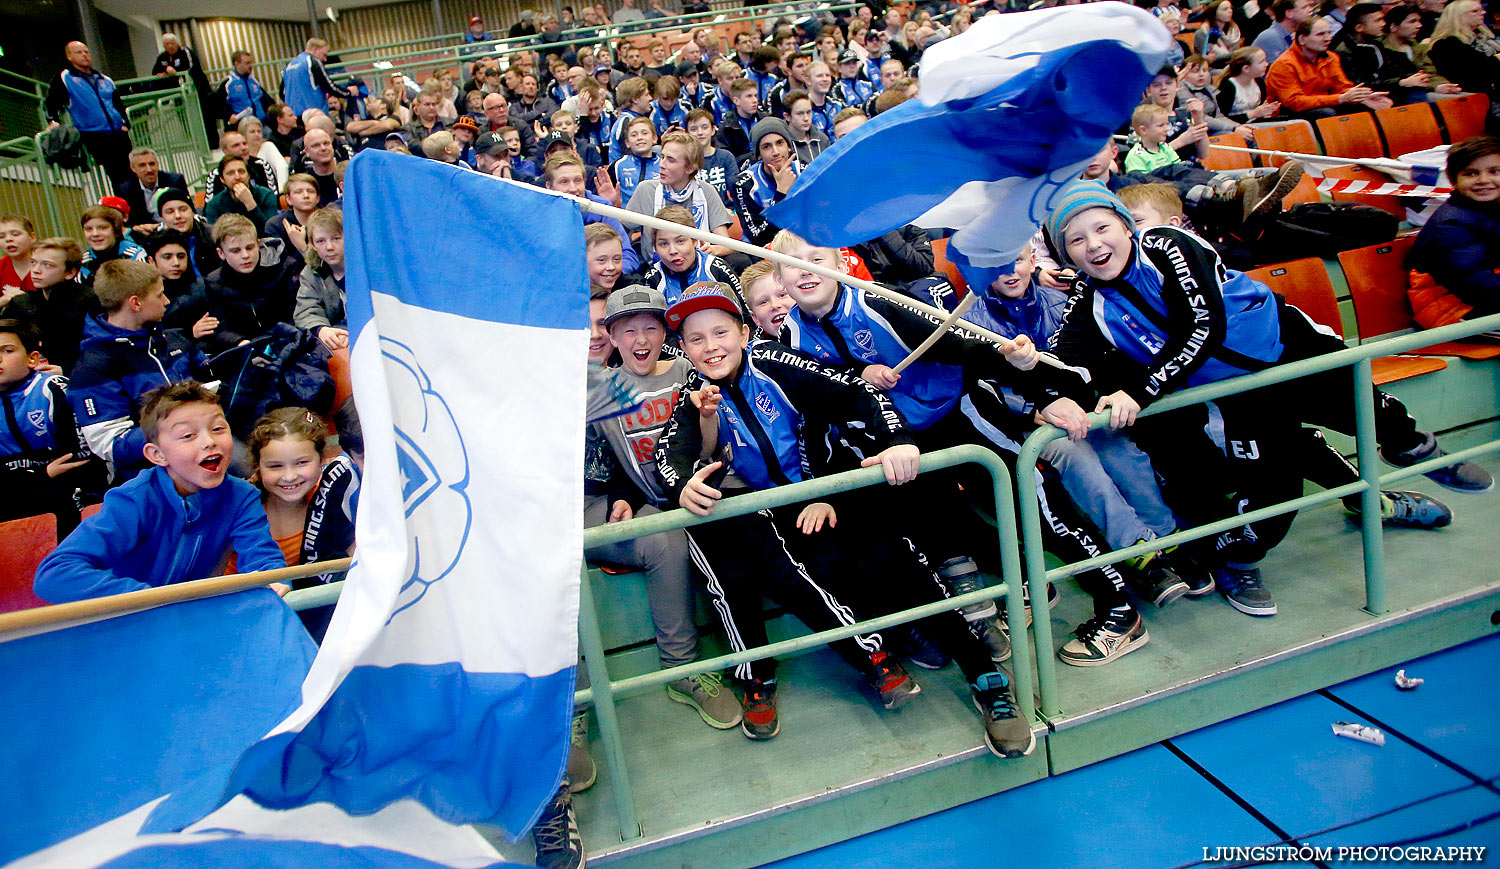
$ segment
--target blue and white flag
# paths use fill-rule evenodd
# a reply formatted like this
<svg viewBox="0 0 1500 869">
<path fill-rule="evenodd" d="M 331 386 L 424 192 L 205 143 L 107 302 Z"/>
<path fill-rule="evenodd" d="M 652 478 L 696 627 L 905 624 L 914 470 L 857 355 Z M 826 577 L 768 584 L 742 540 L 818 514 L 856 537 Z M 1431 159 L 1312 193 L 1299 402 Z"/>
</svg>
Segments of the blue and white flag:
<svg viewBox="0 0 1500 869">
<path fill-rule="evenodd" d="M 351 371 L 366 447 L 354 564 L 317 659 L 303 687 L 303 705 L 242 757 L 225 790 L 277 809 L 327 800 L 353 814 L 368 814 L 402 798 L 413 798 L 447 822 L 494 824 L 513 838 L 527 831 L 558 785 L 566 763 L 574 688 L 582 521 L 588 292 L 581 213 L 572 200 L 443 164 L 379 151 L 365 151 L 349 165 L 344 208 Z M 168 802 L 153 823 L 171 830 L 188 821 Z"/>
<path fill-rule="evenodd" d="M 0 646 L 24 663 L 48 657 L 76 631 L 94 631 L 90 659 L 115 664 L 39 696 L 53 667 L 20 684 L 37 691 L 36 708 L 62 703 L 70 724 L 52 753 L 86 747 L 67 763 L 47 759 L 45 733 L 8 781 L 37 773 L 35 811 L 18 802 L 16 819 L 48 824 L 0 846 L 0 861 L 36 850 L 27 866 L 490 866 L 499 856 L 467 823 L 496 825 L 513 840 L 528 830 L 560 783 L 567 759 L 575 675 L 582 518 L 588 289 L 580 208 L 570 199 L 437 163 L 384 152 L 365 152 L 350 163 L 344 211 L 352 375 L 366 448 L 354 563 L 317 658 L 295 616 L 267 590 L 248 593 L 256 606 L 236 620 L 222 614 L 230 598 L 207 600 Z M 128 654 L 150 654 L 144 685 L 130 682 Z M 176 637 L 160 620 L 194 625 Z M 218 655 L 250 656 L 247 666 L 218 659 Z M 73 687 L 100 694 L 68 698 Z M 130 639 L 146 629 L 150 643 Z"/>
<path fill-rule="evenodd" d="M 840 247 L 862 243 L 906 224 L 957 229 L 947 255 L 964 270 L 970 286 L 987 286 L 1000 271 L 1008 271 L 1023 246 L 1044 219 L 1059 187 L 1077 176 L 1141 100 L 1145 86 L 1164 63 L 1173 39 L 1152 14 L 1124 3 L 1105 2 L 983 17 L 964 33 L 929 47 L 922 58 L 919 96 L 881 114 L 842 138 L 810 164 L 785 199 L 766 211 L 769 221 L 819 244 Z"/>
</svg>

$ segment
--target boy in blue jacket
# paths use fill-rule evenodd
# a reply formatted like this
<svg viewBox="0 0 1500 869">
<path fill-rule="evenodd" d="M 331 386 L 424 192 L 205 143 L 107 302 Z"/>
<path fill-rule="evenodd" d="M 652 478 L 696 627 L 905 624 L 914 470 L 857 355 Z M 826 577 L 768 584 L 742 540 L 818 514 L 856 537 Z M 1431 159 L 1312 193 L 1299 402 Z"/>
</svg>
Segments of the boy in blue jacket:
<svg viewBox="0 0 1500 869">
<path fill-rule="evenodd" d="M 1134 424 L 1139 411 L 1170 392 L 1344 349 L 1343 342 L 1250 276 L 1226 268 L 1210 244 L 1180 228 L 1156 225 L 1137 232 L 1131 211 L 1100 182 L 1079 180 L 1062 190 L 1046 225 L 1068 264 L 1082 272 L 1051 347 L 1061 360 L 1092 373 L 1092 384 L 1101 395 L 1096 410 L 1110 412 L 1113 428 Z M 1345 372 L 1338 369 L 1150 418 L 1135 436 L 1151 456 L 1177 512 L 1197 524 L 1248 512 L 1302 495 L 1303 423 L 1353 433 L 1354 405 Z M 1295 512 L 1226 531 L 1200 549 L 1199 557 L 1213 565 L 1216 585 L 1232 607 L 1251 616 L 1275 616 L 1276 603 L 1262 582 L 1257 562 L 1287 534 Z M 1399 400 L 1375 390 L 1376 432 L 1385 461 L 1402 467 L 1445 454 L 1431 433 L 1420 431 Z M 1486 491 L 1494 479 L 1480 467 L 1466 462 L 1427 473 L 1428 478 L 1457 491 Z M 1129 627 L 1112 621 L 1098 627 L 1098 640 L 1105 643 Z"/>
<path fill-rule="evenodd" d="M 56 517 L 59 538 L 67 536 L 79 522 L 78 487 L 92 489 L 103 483 L 101 473 L 95 481 L 90 473 L 90 464 L 101 470 L 83 443 L 66 397 L 67 380 L 63 376 L 41 370 L 40 337 L 35 327 L 23 320 L 0 318 L 0 407 L 8 424 L 0 428 L 0 484 L 8 496 L 0 504 L 0 521 L 52 512 Z"/>
<path fill-rule="evenodd" d="M 890 485 L 909 484 L 917 475 L 920 455 L 892 401 L 872 385 L 770 341 L 753 341 L 742 309 L 728 285 L 704 283 L 691 287 L 667 310 L 667 322 L 679 331 L 682 348 L 697 373 L 682 388 L 698 397 L 679 402 L 656 446 L 657 467 L 666 495 L 697 516 L 710 516 L 719 500 L 752 490 L 791 484 L 852 465 L 881 466 Z M 732 646 L 739 650 L 766 644 L 761 595 L 771 593 L 815 631 L 854 623 L 852 606 L 871 616 L 942 600 L 949 594 L 920 551 L 869 504 L 889 502 L 881 489 L 866 489 L 834 506 L 824 502 L 782 507 L 691 527 L 689 549 L 704 575 Z M 1028 723 L 1019 713 L 1000 661 L 976 630 L 953 610 L 921 620 L 910 626 L 960 666 L 983 721 L 987 748 L 1001 758 L 1029 755 L 1036 744 Z M 884 648 L 880 633 L 830 644 L 867 677 L 888 710 L 921 690 Z M 768 739 L 779 731 L 774 660 L 757 660 L 736 669 L 747 690 L 742 728 L 750 738 Z M 863 458 L 823 437 L 833 427 L 868 447 Z"/>
<path fill-rule="evenodd" d="M 89 449 L 110 465 L 114 482 L 128 480 L 149 463 L 145 454 L 146 435 L 136 424 L 137 401 L 147 390 L 206 372 L 207 359 L 189 338 L 178 331 L 160 328 L 168 302 L 160 275 L 153 265 L 120 259 L 101 266 L 94 290 L 106 314 L 92 316 L 85 322 L 85 337 L 77 365 L 72 372 L 68 397 Z"/>
<path fill-rule="evenodd" d="M 1091 430 L 1083 440 L 1059 439 L 1049 443 L 1040 457 L 1055 470 L 1075 506 L 1100 529 L 1111 549 L 1119 549 L 1169 535 L 1178 530 L 1172 512 L 1163 499 L 1149 458 L 1128 436 L 1110 429 Z M 1048 351 L 1051 337 L 1059 327 L 1068 298 L 1067 293 L 1044 286 L 1035 277 L 1034 253 L 1029 243 L 1022 249 L 1012 272 L 1002 275 L 979 293 L 978 303 L 969 309 L 964 319 L 1010 339 L 1031 335 L 1039 350 Z M 1215 590 L 1212 578 L 1176 546 L 1164 551 L 1137 557 L 1131 563 L 1135 570 L 1127 573 L 1136 583 L 1142 597 L 1162 607 L 1184 595 L 1201 598 Z M 1038 407 L 1012 387 L 998 387 L 1008 409 L 1023 418 L 1033 417 Z"/>
<path fill-rule="evenodd" d="M 1022 442 L 1034 427 L 1032 416 L 1017 416 L 997 389 L 1008 385 L 1035 406 L 1040 419 L 1066 429 L 1072 439 L 1083 439 L 1088 417 L 1070 395 L 1087 390 L 1077 373 L 1036 367 L 1034 344 L 1024 335 L 1005 346 L 956 329 L 948 331 L 920 358 L 898 375 L 893 369 L 941 323 L 936 317 L 792 266 L 779 265 L 778 276 L 796 305 L 783 322 L 781 342 L 887 391 L 924 449 L 933 450 L 963 444 L 978 444 L 992 450 L 1013 466 Z M 1093 599 L 1095 617 L 1079 627 L 1079 639 L 1065 644 L 1058 654 L 1062 661 L 1077 666 L 1101 666 L 1146 644 L 1150 638 L 1117 570 L 1109 566 L 1079 574 L 1079 584 Z M 973 550 L 994 536 L 979 529 L 968 509 L 926 511 L 912 518 L 925 525 L 918 533 L 956 595 L 981 587 Z M 1038 468 L 1045 547 L 1067 561 L 1085 560 L 1107 551 L 1095 529 L 1075 514 L 1055 473 Z M 783 229 L 772 242 L 771 249 L 839 271 L 846 270 L 838 250 L 814 245 Z M 1095 622 L 1112 619 L 1131 625 L 1127 639 L 1107 647 L 1093 647 L 1085 639 Z M 962 503 L 950 474 L 927 483 L 932 503 Z M 984 622 L 995 615 L 994 607 L 964 609 L 968 619 Z M 987 491 L 981 484 L 969 490 Z"/>
<path fill-rule="evenodd" d="M 186 381 L 157 388 L 146 395 L 140 423 L 147 442 L 143 452 L 154 468 L 106 495 L 101 512 L 89 519 L 43 561 L 36 574 L 34 591 L 42 599 L 57 603 L 100 597 L 204 578 L 218 571 L 231 547 L 237 554 L 239 567 L 244 573 L 285 567 L 285 559 L 270 534 L 268 522 L 255 485 L 227 476 L 233 444 L 230 430 L 216 396 L 196 382 Z"/>
</svg>

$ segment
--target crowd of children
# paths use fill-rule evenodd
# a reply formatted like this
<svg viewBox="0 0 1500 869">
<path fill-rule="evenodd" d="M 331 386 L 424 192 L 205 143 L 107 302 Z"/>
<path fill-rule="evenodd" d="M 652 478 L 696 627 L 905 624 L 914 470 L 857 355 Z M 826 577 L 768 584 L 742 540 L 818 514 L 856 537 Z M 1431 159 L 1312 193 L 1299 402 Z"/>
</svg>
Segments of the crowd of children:
<svg viewBox="0 0 1500 869">
<path fill-rule="evenodd" d="M 732 650 L 764 646 L 763 594 L 818 631 L 979 590 L 999 569 L 994 537 L 976 518 L 988 487 L 957 472 L 925 473 L 922 452 L 976 443 L 1013 466 L 1021 443 L 1042 422 L 1064 429 L 1037 466 L 1045 548 L 1069 562 L 1098 556 L 1295 497 L 1305 479 L 1329 488 L 1353 481 L 1356 471 L 1310 425 L 1352 432 L 1354 407 L 1339 375 L 1313 377 L 1143 419 L 1139 412 L 1172 392 L 1336 350 L 1344 345 L 1262 284 L 1226 266 L 1215 243 L 1273 211 L 1299 179 L 1299 167 L 1223 174 L 1203 169 L 1209 138 L 1305 104 L 1309 67 L 1330 80 L 1341 53 L 1361 59 L 1361 77 L 1385 74 L 1367 59 L 1381 22 L 1361 4 L 1343 11 L 1343 41 L 1330 51 L 1327 20 L 1285 0 L 1251 21 L 1231 2 L 1202 5 L 1195 53 L 1153 78 L 1129 122 L 1125 149 L 1109 142 L 1070 186 L 1011 269 L 977 295 L 964 320 L 987 331 L 950 330 L 904 367 L 959 295 L 936 269 L 928 233 L 911 226 L 845 250 L 820 247 L 773 224 L 767 211 L 836 140 L 914 95 L 923 47 L 968 25 L 970 12 L 873 15 L 869 6 L 724 42 L 702 29 L 674 56 L 660 46 L 567 45 L 540 59 L 514 52 L 504 73 L 491 57 L 418 87 L 396 75 L 381 95 L 295 114 L 273 101 L 226 133 L 201 201 L 145 147 L 130 152 L 130 179 L 79 215 L 77 238 L 40 238 L 26 216 L 0 215 L 0 394 L 9 424 L 0 432 L 0 477 L 15 487 L 3 518 L 54 513 L 62 542 L 37 573 L 37 595 L 66 602 L 237 571 L 324 561 L 351 553 L 363 450 L 352 401 L 334 406 L 330 357 L 348 352 L 341 178 L 349 154 L 374 147 L 529 183 L 666 222 L 655 229 L 585 213 L 592 363 L 617 367 L 642 403 L 587 430 L 585 522 L 593 526 L 680 507 L 708 517 L 725 498 L 852 468 L 879 466 L 892 487 L 767 510 L 590 550 L 588 559 L 643 571 L 661 666 L 687 665 L 700 657 L 694 598 L 704 594 Z M 1292 513 L 1079 574 L 1094 611 L 1056 653 L 1071 666 L 1103 666 L 1149 643 L 1140 608 L 1218 593 L 1239 612 L 1262 617 L 1278 610 L 1258 562 L 1290 529 Z M 1004 670 L 1014 615 L 988 601 L 830 645 L 889 710 L 922 693 L 903 661 L 928 669 L 956 662 L 971 690 L 985 744 L 999 757 L 1022 757 L 1036 745 Z M 1500 243 L 1500 141 L 1477 136 L 1449 153 L 1455 195 L 1424 228 L 1412 261 L 1439 280 L 1423 307 L 1431 326 L 1500 310 L 1492 266 Z M 782 730 L 775 660 L 670 682 L 665 693 L 713 727 L 768 741 Z M 568 779 L 535 835 L 543 866 L 574 866 L 581 857 L 569 795 L 594 783 L 586 717 L 577 716 Z M 1376 392 L 1377 429 L 1384 460 L 1403 466 L 1444 454 L 1393 396 Z M 875 279 L 929 306 L 911 306 L 790 263 L 756 259 L 694 234 L 732 235 L 835 272 Z M 1433 529 L 1453 520 L 1448 506 L 1417 492 L 1382 492 L 1386 521 Z M 1462 462 L 1427 475 L 1456 492 L 1493 486 L 1484 469 Z M 1353 83 L 1317 107 L 1375 107 L 1382 91 Z M 1409 71 L 1393 81 L 1408 98 L 1452 90 Z M 226 388 L 224 372 L 250 367 L 267 375 Z M 1109 412 L 1110 428 L 1089 431 L 1087 411 Z M 327 614 L 303 618 L 320 638 Z M 1293 60 L 1265 48 L 1284 37 Z M 1394 11 L 1381 26 L 1409 29 Z"/>
</svg>

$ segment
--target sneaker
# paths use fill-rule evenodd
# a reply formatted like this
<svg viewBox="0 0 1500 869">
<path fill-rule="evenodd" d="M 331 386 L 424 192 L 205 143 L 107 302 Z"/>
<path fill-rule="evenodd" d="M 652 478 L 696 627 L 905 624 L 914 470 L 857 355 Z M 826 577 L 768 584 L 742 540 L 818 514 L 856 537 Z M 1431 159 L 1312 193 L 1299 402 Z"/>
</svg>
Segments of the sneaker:
<svg viewBox="0 0 1500 869">
<path fill-rule="evenodd" d="M 722 730 L 730 729 L 740 724 L 743 714 L 740 702 L 724 684 L 719 673 L 705 673 L 668 683 L 666 687 L 667 696 L 676 702 L 691 706 L 710 727 Z"/>
<path fill-rule="evenodd" d="M 1214 592 L 1216 588 L 1212 570 L 1202 564 L 1188 552 L 1178 547 L 1166 551 L 1172 555 L 1172 561 L 1176 574 L 1188 585 L 1187 598 L 1201 598 Z"/>
<path fill-rule="evenodd" d="M 567 762 L 567 777 L 570 783 L 570 793 L 581 793 L 594 785 L 597 779 L 598 771 L 588 745 L 588 725 L 586 712 L 577 712 L 574 716 L 572 722 L 571 744 Z"/>
<path fill-rule="evenodd" d="M 751 681 L 746 684 L 744 694 L 744 710 L 740 725 L 743 733 L 751 740 L 769 740 L 779 734 L 779 716 L 777 711 L 776 682 Z"/>
<path fill-rule="evenodd" d="M 1471 462 L 1462 462 L 1428 472 L 1424 476 L 1451 490 L 1467 493 L 1487 492 L 1494 487 L 1494 478 L 1481 467 Z M 1443 456 L 1447 454 L 1437 443 L 1435 437 L 1428 432 L 1424 445 L 1406 453 L 1388 453 L 1382 449 L 1381 456 L 1386 462 L 1397 467 L 1406 467 L 1421 461 Z"/>
<path fill-rule="evenodd" d="M 989 652 L 990 660 L 996 664 L 1002 663 L 1012 658 L 1012 646 L 1007 632 L 1001 625 L 1001 619 L 990 619 L 979 623 L 983 641 Z"/>
<path fill-rule="evenodd" d="M 1058 653 L 1058 658 L 1067 664 L 1081 667 L 1100 666 L 1106 664 L 1147 644 L 1149 636 L 1142 619 L 1138 613 L 1131 612 L 1129 620 L 1115 616 L 1091 618 L 1076 629 L 1075 638 L 1064 644 Z"/>
<path fill-rule="evenodd" d="M 543 811 L 531 832 L 536 851 L 536 865 L 541 869 L 582 869 L 586 862 L 574 808 L 571 799 L 568 784 L 564 782 L 551 802 Z"/>
<path fill-rule="evenodd" d="M 1022 588 L 1026 627 L 1030 628 L 1034 620 L 1029 589 L 1023 582 Z M 1049 611 L 1057 606 L 1060 597 L 1055 585 L 1049 582 L 1047 586 L 1047 603 Z M 1009 630 L 1007 614 L 1003 610 L 1003 598 L 1001 598 L 1001 611 L 998 618 L 999 625 L 1007 631 Z"/>
<path fill-rule="evenodd" d="M 1237 568 L 1225 566 L 1219 568 L 1215 571 L 1218 588 L 1230 605 L 1241 612 L 1254 616 L 1274 616 L 1277 612 L 1277 607 L 1270 593 L 1263 585 L 1259 568 Z"/>
<path fill-rule="evenodd" d="M 1034 750 L 1036 743 L 1034 734 L 1028 722 L 1020 713 L 1009 686 L 1009 681 L 1003 672 L 997 670 L 981 676 L 971 687 L 974 702 L 984 721 L 986 745 L 992 753 L 1001 758 L 1015 758 L 1028 755 Z"/>
<path fill-rule="evenodd" d="M 951 659 L 941 648 L 915 628 L 907 624 L 904 629 L 890 634 L 899 637 L 903 656 L 912 663 L 924 669 L 938 670 L 947 666 Z"/>
<path fill-rule="evenodd" d="M 1417 492 L 1405 491 L 1381 491 L 1381 515 L 1385 526 L 1425 529 L 1434 529 L 1448 526 L 1452 521 L 1453 513 L 1450 507 L 1435 499 Z M 1345 509 L 1356 518 L 1362 514 L 1362 501 L 1357 495 L 1345 500 Z"/>
<path fill-rule="evenodd" d="M 1133 569 L 1133 583 L 1143 598 L 1149 600 L 1158 607 L 1163 607 L 1187 594 L 1190 586 L 1177 571 L 1170 555 L 1165 551 L 1144 554 L 1129 561 Z"/>
<path fill-rule="evenodd" d="M 1245 178 L 1238 181 L 1232 197 L 1240 202 L 1242 213 L 1242 221 L 1248 222 L 1253 218 L 1278 210 L 1283 199 L 1294 190 L 1304 174 L 1301 164 L 1287 161 L 1274 175 Z"/>
<path fill-rule="evenodd" d="M 970 557 L 958 557 L 946 560 L 939 570 L 939 575 L 954 596 L 980 591 L 986 587 L 983 582 L 976 562 Z M 969 621 L 994 617 L 998 611 L 994 599 L 958 608 L 959 612 Z"/>
<path fill-rule="evenodd" d="M 867 675 L 867 679 L 871 687 L 879 693 L 882 704 L 888 710 L 898 709 L 911 697 L 921 692 L 921 687 L 902 667 L 898 661 L 883 650 L 870 656 L 871 668 Z"/>
</svg>

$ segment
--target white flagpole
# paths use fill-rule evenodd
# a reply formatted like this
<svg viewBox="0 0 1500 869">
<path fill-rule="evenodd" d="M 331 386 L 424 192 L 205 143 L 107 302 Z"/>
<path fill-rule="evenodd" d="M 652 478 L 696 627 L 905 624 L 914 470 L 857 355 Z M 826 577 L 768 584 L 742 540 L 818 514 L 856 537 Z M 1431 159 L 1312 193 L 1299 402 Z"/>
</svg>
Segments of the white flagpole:
<svg viewBox="0 0 1500 869">
<path fill-rule="evenodd" d="M 1382 158 L 1356 158 L 1252 148 L 1217 144 L 1211 142 L 1209 148 L 1244 153 L 1259 154 L 1305 162 L 1325 163 L 1332 165 L 1357 165 L 1388 172 L 1392 171 L 1409 172 L 1413 166 L 1398 161 Z"/>
<path fill-rule="evenodd" d="M 623 223 L 638 224 L 687 236 L 697 240 L 719 245 L 833 279 L 943 320 L 939 329 L 900 364 L 904 367 L 933 344 L 941 334 L 951 328 L 958 328 L 1008 347 L 1012 342 L 1003 336 L 966 321 L 961 321 L 943 309 L 922 303 L 909 296 L 884 288 L 872 282 L 769 249 L 696 228 L 659 219 L 653 216 L 626 210 L 584 199 L 576 199 L 581 209 L 588 212 L 615 218 Z M 1039 359 L 1042 363 L 1060 369 L 1067 367 L 1059 360 L 1044 352 Z M 975 296 L 972 288 L 966 299 Z"/>
</svg>

